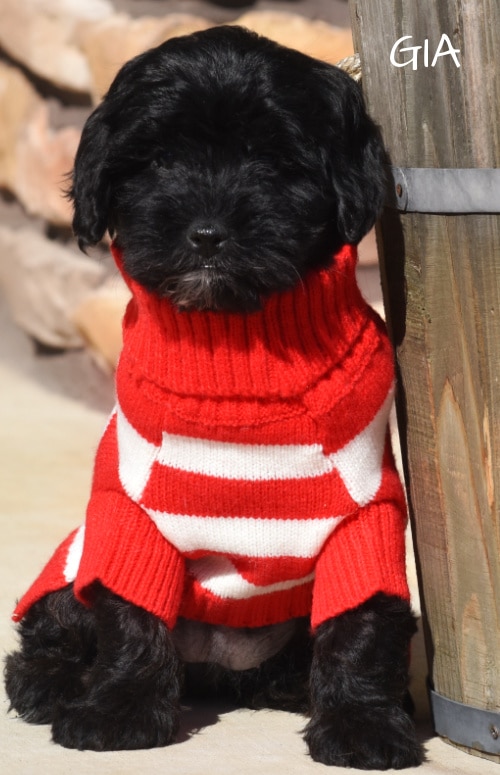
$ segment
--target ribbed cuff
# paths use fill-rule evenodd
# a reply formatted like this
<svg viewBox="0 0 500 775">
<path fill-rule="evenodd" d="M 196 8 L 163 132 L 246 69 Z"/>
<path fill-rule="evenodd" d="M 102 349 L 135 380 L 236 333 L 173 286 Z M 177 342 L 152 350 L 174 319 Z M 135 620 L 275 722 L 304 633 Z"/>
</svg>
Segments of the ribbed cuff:
<svg viewBox="0 0 500 775">
<path fill-rule="evenodd" d="M 314 629 L 324 621 L 359 605 L 378 592 L 411 599 L 406 576 L 405 531 L 406 523 L 406 513 L 398 503 L 384 502 L 361 510 L 357 516 L 346 519 L 333 534 L 318 559 L 312 605 L 311 624 Z"/>
<path fill-rule="evenodd" d="M 26 614 L 33 604 L 49 593 L 57 591 L 67 586 L 69 582 L 65 577 L 64 571 L 67 560 L 68 552 L 74 540 L 77 530 L 74 530 L 58 547 L 47 564 L 28 590 L 18 602 L 12 615 L 13 621 L 20 621 Z"/>
<path fill-rule="evenodd" d="M 85 540 L 82 558 L 75 582 L 75 594 L 84 604 L 91 601 L 90 587 L 97 580 L 109 589 L 126 600 L 145 609 L 164 620 L 169 628 L 173 628 L 177 618 L 184 582 L 184 561 L 176 549 L 166 540 L 143 510 L 124 495 L 114 492 L 106 492 L 93 495 L 87 513 Z"/>
</svg>

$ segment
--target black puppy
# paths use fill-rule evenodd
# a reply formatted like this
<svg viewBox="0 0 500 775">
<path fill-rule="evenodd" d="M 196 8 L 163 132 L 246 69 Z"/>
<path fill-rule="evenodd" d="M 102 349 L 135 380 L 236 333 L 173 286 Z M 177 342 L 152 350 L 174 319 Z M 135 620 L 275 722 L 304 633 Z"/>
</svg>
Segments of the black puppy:
<svg viewBox="0 0 500 775">
<path fill-rule="evenodd" d="M 123 66 L 105 99 L 86 122 L 76 160 L 71 193 L 75 206 L 74 230 L 82 250 L 97 243 L 109 230 L 124 274 L 138 295 L 142 287 L 152 298 L 169 300 L 180 313 L 178 327 L 192 315 L 241 317 L 251 325 L 269 301 L 307 286 L 316 273 L 336 271 L 335 256 L 344 245 L 356 245 L 377 219 L 384 197 L 383 151 L 377 130 L 366 113 L 357 85 L 340 70 L 235 27 L 221 27 L 170 41 Z M 84 593 L 62 584 L 28 606 L 20 623 L 21 650 L 7 657 L 6 684 L 12 707 L 29 722 L 52 724 L 53 739 L 67 747 L 101 750 L 163 746 L 176 739 L 181 690 L 227 692 L 236 701 L 254 707 L 279 707 L 311 713 L 305 736 L 312 758 L 323 763 L 369 769 L 401 768 L 419 764 L 423 756 L 405 705 L 408 679 L 409 644 L 416 625 L 405 595 L 378 590 L 351 608 L 321 621 L 311 635 L 308 616 L 294 604 L 269 624 L 235 627 L 211 620 L 194 621 L 182 614 L 173 627 L 152 605 L 148 608 L 95 578 Z M 332 310 L 343 309 L 344 298 L 331 298 Z M 126 326 L 134 326 L 137 308 L 129 310 Z M 192 569 L 200 555 L 186 552 Z M 309 575 L 300 589 L 311 589 Z M 344 282 L 339 262 L 337 283 Z M 297 583 L 291 575 L 284 586 Z"/>
</svg>

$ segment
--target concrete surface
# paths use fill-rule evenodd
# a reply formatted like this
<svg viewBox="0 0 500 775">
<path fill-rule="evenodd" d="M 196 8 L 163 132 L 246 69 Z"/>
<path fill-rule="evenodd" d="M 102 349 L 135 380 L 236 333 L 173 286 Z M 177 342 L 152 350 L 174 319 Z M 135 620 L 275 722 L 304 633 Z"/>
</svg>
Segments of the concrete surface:
<svg viewBox="0 0 500 775">
<path fill-rule="evenodd" d="M 22 593 L 63 536 L 82 520 L 89 488 L 93 455 L 112 402 L 112 385 L 95 370 L 85 354 L 34 356 L 31 342 L 11 325 L 0 303 L 0 383 L 3 397 L 0 403 L 0 507 L 2 535 L 0 546 L 0 648 L 3 655 L 15 645 L 14 629 L 9 620 L 15 598 Z M 51 743 L 48 726 L 30 726 L 7 712 L 8 704 L 2 689 L 0 705 L 0 772 L 6 775 L 85 775 L 89 773 L 104 775 L 150 774 L 174 772 L 178 775 L 201 775 L 206 772 L 222 772 L 232 775 L 260 774 L 311 775 L 344 771 L 315 764 L 308 756 L 300 734 L 305 722 L 301 717 L 273 711 L 252 712 L 218 704 L 199 704 L 185 709 L 179 741 L 169 748 L 150 751 L 103 753 L 68 751 Z M 427 762 L 418 770 L 423 775 L 453 774 L 500 775 L 499 765 L 461 753 L 432 735 L 424 691 L 426 667 L 420 634 L 413 647 L 413 688 L 418 708 L 418 727 L 427 752 Z M 361 285 L 370 299 L 380 306 L 380 295 L 376 268 L 367 268 L 361 271 Z M 412 556 L 409 550 L 409 567 L 416 608 L 418 604 Z"/>
</svg>

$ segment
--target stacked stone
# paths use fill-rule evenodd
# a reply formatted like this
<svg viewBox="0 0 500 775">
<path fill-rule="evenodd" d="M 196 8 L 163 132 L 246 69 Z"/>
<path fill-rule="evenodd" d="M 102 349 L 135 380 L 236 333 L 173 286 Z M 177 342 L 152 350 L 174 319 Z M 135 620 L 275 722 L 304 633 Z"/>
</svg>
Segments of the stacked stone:
<svg viewBox="0 0 500 775">
<path fill-rule="evenodd" d="M 206 2 L 207 16 L 168 12 L 169 2 L 164 2 L 165 15 L 135 17 L 118 11 L 111 0 L 0 0 L 0 49 L 5 53 L 0 63 L 0 188 L 20 204 L 26 216 L 17 227 L 12 224 L 10 205 L 0 207 L 0 288 L 17 322 L 37 340 L 52 347 L 90 347 L 104 367 L 113 370 L 121 346 L 120 319 L 129 294 L 116 278 L 111 279 L 103 265 L 79 255 L 70 240 L 71 206 L 64 194 L 84 119 L 102 97 L 120 66 L 129 58 L 172 37 L 205 29 L 215 24 L 209 17 L 210 3 Z M 351 29 L 337 27 L 320 20 L 311 20 L 294 13 L 253 10 L 233 21 L 315 57 L 334 63 L 352 53 Z"/>
</svg>

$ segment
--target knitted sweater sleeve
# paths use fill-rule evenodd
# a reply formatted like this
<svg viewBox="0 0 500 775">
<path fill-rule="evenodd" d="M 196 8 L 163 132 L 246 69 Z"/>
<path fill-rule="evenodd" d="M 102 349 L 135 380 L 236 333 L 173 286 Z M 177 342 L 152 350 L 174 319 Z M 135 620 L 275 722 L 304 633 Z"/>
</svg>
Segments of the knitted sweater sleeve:
<svg viewBox="0 0 500 775">
<path fill-rule="evenodd" d="M 90 593 L 93 581 L 99 581 L 116 594 L 160 617 L 171 627 L 175 625 L 184 584 L 184 561 L 178 552 L 158 530 L 146 513 L 124 490 L 120 477 L 120 463 L 118 459 L 117 420 L 114 414 L 102 439 L 97 453 L 92 491 L 86 515 L 85 538 L 82 556 L 75 582 L 75 594 L 85 603 Z"/>
<path fill-rule="evenodd" d="M 407 600 L 410 596 L 406 575 L 405 531 L 407 520 L 404 493 L 395 467 L 388 435 L 382 461 L 381 484 L 375 496 L 355 513 L 345 519 L 325 544 L 317 562 L 311 616 L 311 624 L 314 629 L 326 620 L 361 604 L 378 592 L 399 596 Z"/>
<path fill-rule="evenodd" d="M 324 544 L 317 559 L 310 624 L 314 628 L 327 619 L 360 605 L 378 591 L 410 599 L 406 576 L 405 532 L 407 520 L 406 502 L 403 487 L 396 468 L 391 448 L 388 420 L 393 401 L 394 387 L 393 352 L 382 321 L 367 308 L 368 325 L 343 362 L 337 383 L 333 378 L 322 383 L 307 398 L 308 408 L 314 418 L 324 452 L 332 457 L 352 501 L 352 509 Z M 332 409 L 332 395 L 335 403 Z"/>
<path fill-rule="evenodd" d="M 184 561 L 177 550 L 164 538 L 142 508 L 133 501 L 124 490 L 120 480 L 118 455 L 116 415 L 113 415 L 101 440 L 96 458 L 92 490 L 84 526 L 70 535 L 59 547 L 32 586 L 19 602 L 14 613 L 14 618 L 19 621 L 35 602 L 46 594 L 73 582 L 75 595 L 81 602 L 88 605 L 92 604 L 92 587 L 95 582 L 100 582 L 114 593 L 162 618 L 171 629 L 175 626 L 184 584 Z"/>
</svg>

